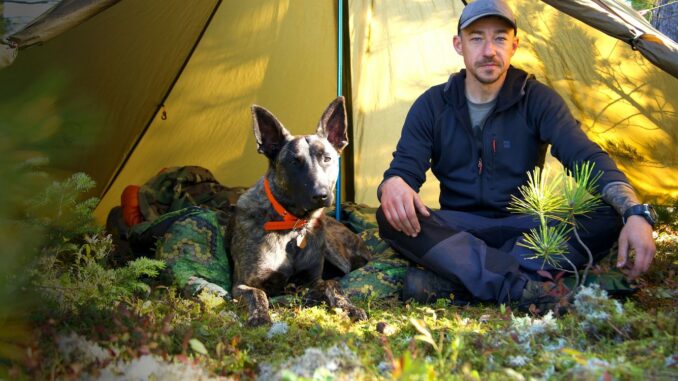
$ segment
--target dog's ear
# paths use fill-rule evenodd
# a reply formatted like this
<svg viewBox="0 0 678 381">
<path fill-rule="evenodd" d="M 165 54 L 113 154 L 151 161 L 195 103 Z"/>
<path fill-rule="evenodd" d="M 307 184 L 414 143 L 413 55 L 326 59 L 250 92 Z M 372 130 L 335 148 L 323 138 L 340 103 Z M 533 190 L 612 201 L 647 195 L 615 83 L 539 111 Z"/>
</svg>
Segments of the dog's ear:
<svg viewBox="0 0 678 381">
<path fill-rule="evenodd" d="M 254 104 L 251 108 L 253 117 L 253 126 L 258 152 L 263 154 L 273 161 L 276 158 L 280 150 L 289 139 L 291 135 L 272 113 L 262 107 Z"/>
<path fill-rule="evenodd" d="M 324 112 L 317 127 L 317 135 L 326 138 L 335 148 L 339 153 L 348 145 L 347 126 L 347 121 L 345 104 L 345 100 L 343 96 L 340 96 L 333 101 Z"/>
</svg>

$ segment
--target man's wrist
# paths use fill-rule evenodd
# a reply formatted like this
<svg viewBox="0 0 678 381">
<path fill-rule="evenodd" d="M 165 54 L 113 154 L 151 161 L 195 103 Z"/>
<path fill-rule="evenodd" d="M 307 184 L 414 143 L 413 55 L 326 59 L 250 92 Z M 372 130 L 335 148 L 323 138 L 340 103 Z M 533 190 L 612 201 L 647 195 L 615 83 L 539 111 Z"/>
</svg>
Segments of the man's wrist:
<svg viewBox="0 0 678 381">
<path fill-rule="evenodd" d="M 377 189 L 377 197 L 380 202 L 381 200 L 382 192 L 382 188 L 385 183 L 394 178 L 398 177 L 400 176 L 395 175 L 393 176 L 391 176 L 384 179 L 382 181 L 379 185 Z"/>
<path fill-rule="evenodd" d="M 614 182 L 606 185 L 601 193 L 602 199 L 609 204 L 622 216 L 624 216 L 627 210 L 633 206 L 641 204 L 633 189 L 630 184 L 622 182 Z"/>
<path fill-rule="evenodd" d="M 652 205 L 648 204 L 638 204 L 631 207 L 626 210 L 623 216 L 623 221 L 625 225 L 628 219 L 634 217 L 634 216 L 643 218 L 649 224 L 653 227 L 655 226 L 657 219 L 657 215 Z"/>
</svg>

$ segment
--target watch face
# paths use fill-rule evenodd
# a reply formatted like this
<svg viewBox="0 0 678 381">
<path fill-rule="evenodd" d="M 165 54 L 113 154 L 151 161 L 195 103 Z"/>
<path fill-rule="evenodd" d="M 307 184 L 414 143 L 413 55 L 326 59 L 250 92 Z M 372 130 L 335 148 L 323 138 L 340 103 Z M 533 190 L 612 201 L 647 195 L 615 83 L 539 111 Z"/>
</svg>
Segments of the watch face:
<svg viewBox="0 0 678 381">
<path fill-rule="evenodd" d="M 655 210 L 652 205 L 647 204 L 647 216 L 652 220 L 653 224 L 656 223 L 658 216 Z"/>
</svg>

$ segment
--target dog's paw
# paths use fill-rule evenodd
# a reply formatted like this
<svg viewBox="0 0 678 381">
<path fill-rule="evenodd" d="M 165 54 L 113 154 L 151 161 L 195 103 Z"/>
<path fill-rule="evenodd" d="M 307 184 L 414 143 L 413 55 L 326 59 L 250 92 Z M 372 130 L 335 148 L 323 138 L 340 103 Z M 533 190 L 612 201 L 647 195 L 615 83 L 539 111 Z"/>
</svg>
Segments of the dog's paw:
<svg viewBox="0 0 678 381">
<path fill-rule="evenodd" d="M 351 307 L 348 307 L 348 315 L 349 317 L 352 321 L 367 320 L 367 316 L 364 310 L 353 306 L 349 306 Z"/>
<path fill-rule="evenodd" d="M 269 325 L 273 322 L 272 321 L 270 317 L 267 313 L 254 313 L 256 314 L 252 314 L 248 317 L 247 324 L 248 326 L 253 327 L 257 327 L 265 325 Z"/>
</svg>

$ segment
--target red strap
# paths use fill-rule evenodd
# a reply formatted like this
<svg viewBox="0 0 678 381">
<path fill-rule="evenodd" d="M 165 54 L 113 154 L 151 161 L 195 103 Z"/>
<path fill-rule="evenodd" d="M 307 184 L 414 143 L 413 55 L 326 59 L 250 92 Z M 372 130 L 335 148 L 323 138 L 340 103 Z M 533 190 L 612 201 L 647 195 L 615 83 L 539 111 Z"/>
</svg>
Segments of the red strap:
<svg viewBox="0 0 678 381">
<path fill-rule="evenodd" d="M 291 230 L 299 228 L 302 228 L 307 225 L 309 221 L 305 219 L 300 219 L 287 211 L 281 204 L 277 202 L 270 189 L 269 183 L 266 177 L 264 177 L 264 188 L 268 199 L 278 214 L 283 217 L 283 221 L 269 221 L 264 224 L 264 228 L 266 231 L 283 230 Z"/>
</svg>

